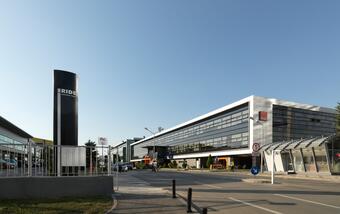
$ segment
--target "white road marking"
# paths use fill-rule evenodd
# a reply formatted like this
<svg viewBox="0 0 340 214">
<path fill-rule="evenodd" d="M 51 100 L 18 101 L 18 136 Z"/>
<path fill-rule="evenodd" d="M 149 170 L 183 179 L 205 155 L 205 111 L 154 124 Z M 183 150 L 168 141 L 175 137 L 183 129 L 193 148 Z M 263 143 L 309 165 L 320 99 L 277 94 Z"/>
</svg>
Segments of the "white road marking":
<svg viewBox="0 0 340 214">
<path fill-rule="evenodd" d="M 340 209 L 340 207 L 327 204 L 326 204 L 319 202 L 308 200 L 295 197 L 291 196 L 284 195 L 280 194 L 274 194 L 274 195 L 283 197 L 291 199 L 305 202 L 319 205 L 333 208 L 338 209 Z"/>
<path fill-rule="evenodd" d="M 193 183 L 199 184 L 197 185 L 202 185 L 210 187 L 216 189 L 221 189 L 222 187 L 217 186 L 203 183 L 201 182 L 196 181 Z"/>
<path fill-rule="evenodd" d="M 257 208 L 271 213 L 278 214 L 283 214 L 280 212 L 276 211 L 263 207 L 253 204 L 252 204 L 248 202 L 243 201 L 230 197 L 229 198 L 229 199 L 243 204 Z"/>
</svg>

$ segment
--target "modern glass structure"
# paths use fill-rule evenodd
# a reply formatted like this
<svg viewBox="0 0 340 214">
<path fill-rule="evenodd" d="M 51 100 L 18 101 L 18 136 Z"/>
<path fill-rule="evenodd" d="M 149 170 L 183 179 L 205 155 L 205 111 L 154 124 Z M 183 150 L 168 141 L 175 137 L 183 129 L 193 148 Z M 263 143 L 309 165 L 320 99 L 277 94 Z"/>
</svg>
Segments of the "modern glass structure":
<svg viewBox="0 0 340 214">
<path fill-rule="evenodd" d="M 118 155 L 118 158 L 119 162 L 130 162 L 132 158 L 130 158 L 134 155 L 131 149 L 131 144 L 139 141 L 143 139 L 144 138 L 140 138 L 136 137 L 132 139 L 128 139 L 117 145 L 113 148 L 113 151 L 115 155 Z M 117 159 L 113 160 L 116 161 L 116 160 Z"/>
<path fill-rule="evenodd" d="M 227 167 L 232 164 L 236 168 L 250 168 L 252 164 L 253 143 L 259 143 L 261 146 L 273 144 L 277 142 L 285 142 L 305 138 L 331 135 L 335 133 L 336 121 L 335 115 L 336 111 L 333 109 L 263 97 L 255 96 L 251 96 L 223 107 L 161 132 L 132 144 L 132 160 L 140 160 L 147 156 L 152 156 L 154 146 L 160 160 L 176 160 L 181 161 L 185 160 L 192 167 L 200 168 L 204 166 L 207 158 L 210 154 L 216 160 L 220 160 Z M 297 164 L 294 170 L 308 171 L 315 171 L 315 165 L 319 165 L 321 171 L 325 169 L 325 165 L 323 153 L 317 149 L 313 150 L 307 149 L 304 156 L 297 156 L 293 159 Z M 293 167 L 291 163 L 286 161 L 284 164 L 286 170 Z M 290 158 L 293 154 L 283 152 L 282 155 Z M 301 163 L 309 163 L 302 166 Z"/>
<path fill-rule="evenodd" d="M 0 116 L 0 177 L 4 173 L 7 168 L 18 167 L 22 168 L 22 163 L 25 163 L 25 157 L 27 157 L 27 151 L 25 147 L 26 144 L 31 141 L 32 136 L 10 122 L 4 118 Z"/>
<path fill-rule="evenodd" d="M 322 136 L 286 141 L 278 142 L 271 144 L 265 145 L 260 149 L 265 158 L 265 162 L 264 166 L 266 171 L 271 171 L 272 167 L 272 151 L 275 150 L 274 163 L 275 171 L 293 173 L 317 173 L 336 174 L 340 173 L 340 149 L 339 151 L 340 139 L 336 135 L 326 136 L 327 137 Z M 337 149 L 334 149 L 335 145 Z"/>
</svg>

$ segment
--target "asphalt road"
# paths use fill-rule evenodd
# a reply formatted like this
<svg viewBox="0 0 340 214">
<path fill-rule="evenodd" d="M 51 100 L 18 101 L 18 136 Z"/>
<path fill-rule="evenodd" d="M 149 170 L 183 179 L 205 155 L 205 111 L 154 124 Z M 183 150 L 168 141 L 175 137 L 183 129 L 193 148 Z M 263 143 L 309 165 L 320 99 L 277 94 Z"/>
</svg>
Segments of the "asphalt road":
<svg viewBox="0 0 340 214">
<path fill-rule="evenodd" d="M 123 176 L 127 177 L 131 176 L 147 183 L 152 187 L 171 189 L 171 185 L 172 179 L 176 179 L 178 193 L 186 197 L 187 190 L 190 186 L 193 190 L 193 202 L 200 207 L 208 207 L 208 213 L 233 213 L 238 214 L 250 213 L 254 214 L 261 213 L 272 213 L 276 214 L 285 213 L 294 214 L 294 213 L 323 214 L 340 214 L 340 183 L 327 182 L 310 180 L 278 179 L 279 184 L 263 184 L 247 183 L 242 181 L 243 178 L 252 178 L 249 176 L 230 173 L 194 172 L 162 171 L 155 173 L 150 170 L 142 170 L 128 172 Z"/>
</svg>

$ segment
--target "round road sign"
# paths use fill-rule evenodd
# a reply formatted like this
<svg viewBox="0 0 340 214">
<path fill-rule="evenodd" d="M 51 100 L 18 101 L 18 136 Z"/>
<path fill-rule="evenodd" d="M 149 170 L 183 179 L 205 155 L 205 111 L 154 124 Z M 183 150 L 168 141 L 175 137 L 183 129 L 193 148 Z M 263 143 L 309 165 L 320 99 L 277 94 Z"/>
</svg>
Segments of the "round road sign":
<svg viewBox="0 0 340 214">
<path fill-rule="evenodd" d="M 252 147 L 254 152 L 258 152 L 260 149 L 260 144 L 258 143 L 254 143 Z"/>
<path fill-rule="evenodd" d="M 253 175 L 257 175 L 258 174 L 260 170 L 259 167 L 255 166 L 251 168 L 251 172 Z"/>
</svg>

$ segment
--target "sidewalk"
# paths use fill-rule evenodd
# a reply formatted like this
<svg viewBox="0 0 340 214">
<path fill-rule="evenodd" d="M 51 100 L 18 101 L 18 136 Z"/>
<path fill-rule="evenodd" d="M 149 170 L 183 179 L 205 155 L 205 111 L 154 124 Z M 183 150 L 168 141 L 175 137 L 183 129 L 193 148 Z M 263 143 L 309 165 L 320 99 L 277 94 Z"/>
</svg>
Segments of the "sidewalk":
<svg viewBox="0 0 340 214">
<path fill-rule="evenodd" d="M 129 213 L 129 214 L 134 213 L 147 213 L 178 214 L 182 214 L 186 213 L 186 207 L 184 202 L 179 199 L 172 199 L 171 195 L 167 191 L 160 188 L 150 186 L 149 184 L 137 178 L 133 177 L 133 175 L 121 174 L 119 180 L 119 190 L 114 195 L 118 203 L 112 213 L 124 214 Z"/>
<path fill-rule="evenodd" d="M 307 180 L 324 181 L 329 182 L 340 183 L 340 175 L 334 175 L 311 173 L 293 174 L 289 174 L 275 173 L 275 177 L 277 178 L 286 179 L 292 179 Z M 161 170 L 164 171 L 176 171 L 184 173 L 202 173 L 206 174 L 213 173 L 226 175 L 231 176 L 248 176 L 251 178 L 255 177 L 249 172 L 245 171 L 237 171 L 233 172 L 222 170 L 215 170 L 211 171 L 207 169 L 197 170 L 182 170 L 162 168 Z M 269 179 L 271 177 L 271 173 L 267 172 L 255 176 L 257 177 L 262 178 L 267 178 Z"/>
</svg>

